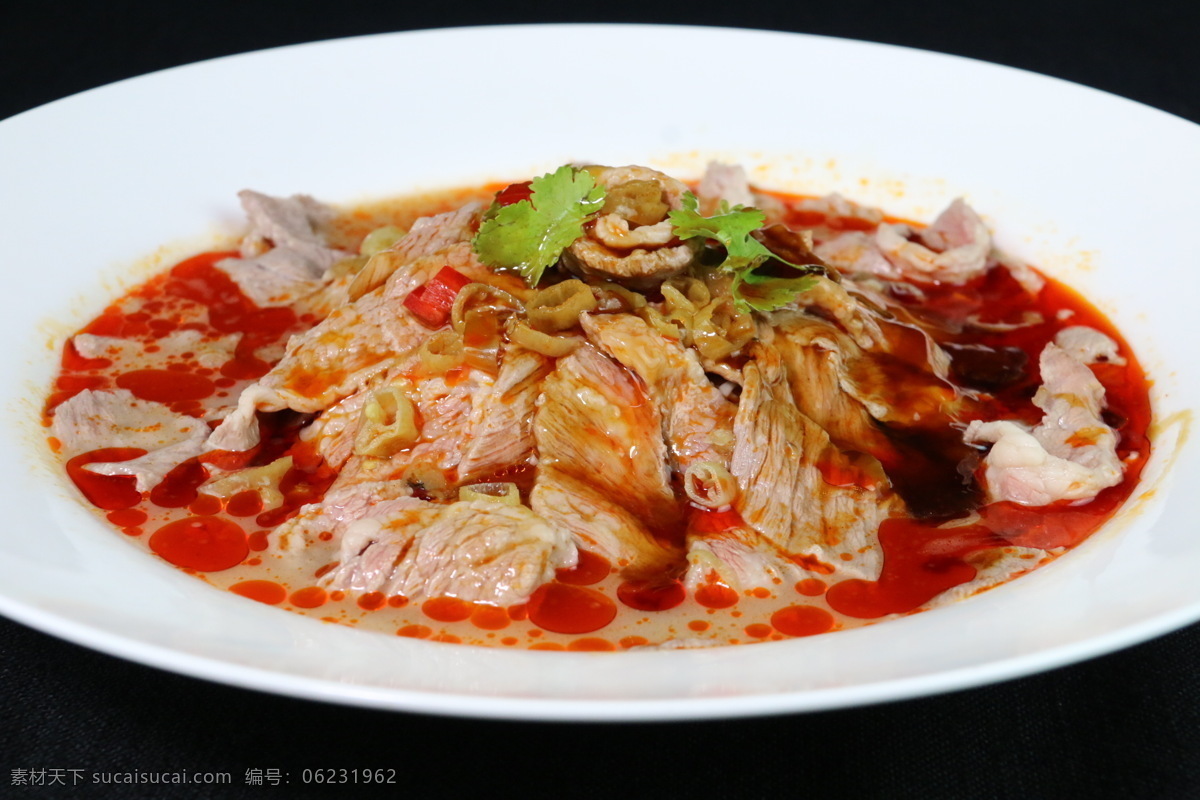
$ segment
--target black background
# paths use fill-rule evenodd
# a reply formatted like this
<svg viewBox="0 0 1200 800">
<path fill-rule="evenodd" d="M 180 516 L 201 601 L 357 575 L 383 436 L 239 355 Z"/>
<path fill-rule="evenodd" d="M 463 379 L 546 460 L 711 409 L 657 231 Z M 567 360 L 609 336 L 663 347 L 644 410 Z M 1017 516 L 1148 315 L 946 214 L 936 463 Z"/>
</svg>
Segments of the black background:
<svg viewBox="0 0 1200 800">
<path fill-rule="evenodd" d="M 696 723 L 556 724 L 462 720 L 338 707 L 213 685 L 100 655 L 0 619 L 0 796 L 183 797 L 350 796 L 350 790 L 298 784 L 304 768 L 395 768 L 398 782 L 388 793 L 405 797 L 450 797 L 510 791 L 521 796 L 774 796 L 928 798 L 1200 797 L 1200 625 L 1124 651 L 1034 677 L 942 696 L 836 712 Z M 472 0 L 423 4 L 358 2 L 235 3 L 10 3 L 0 30 L 0 119 L 110 81 L 211 57 L 293 43 L 386 31 L 458 25 L 553 21 L 668 22 L 791 30 L 898 44 L 964 55 L 1041 72 L 1114 92 L 1200 123 L 1200 14 L 1193 3 L 999 2 L 972 5 L 929 2 L 701 2 L 682 7 L 653 0 L 575 6 L 541 0 L 517 6 Z M 48 787 L 17 789 L 10 782 L 17 769 L 229 771 L 233 787 Z M 292 783 L 276 788 L 244 784 L 246 769 L 288 771 Z M 728 68 L 753 70 L 752 59 L 727 60 Z"/>
</svg>

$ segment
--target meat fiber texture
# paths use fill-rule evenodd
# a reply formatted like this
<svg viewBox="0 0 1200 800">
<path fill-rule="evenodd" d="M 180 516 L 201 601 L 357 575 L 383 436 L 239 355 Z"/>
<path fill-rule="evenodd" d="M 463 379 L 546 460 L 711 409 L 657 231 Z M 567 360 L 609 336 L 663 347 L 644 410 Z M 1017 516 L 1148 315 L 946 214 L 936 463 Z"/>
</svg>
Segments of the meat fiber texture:
<svg viewBox="0 0 1200 800">
<path fill-rule="evenodd" d="M 241 393 L 237 407 L 213 433 L 210 443 L 214 449 L 242 451 L 254 446 L 258 440 L 255 412 L 289 409 L 304 412 L 322 411 L 359 391 L 375 376 L 397 366 L 428 338 L 428 330 L 402 306 L 403 300 L 444 266 L 450 266 L 470 277 L 491 273 L 478 262 L 464 238 L 463 209 L 426 219 L 416 243 L 397 244 L 400 263 L 382 285 L 352 302 L 338 307 L 312 329 L 291 339 L 285 355 L 265 377 Z"/>
<path fill-rule="evenodd" d="M 629 314 L 583 315 L 581 322 L 590 340 L 640 379 L 663 419 L 663 429 L 674 470 L 680 474 L 697 462 L 715 462 L 727 467 L 733 443 L 732 423 L 737 406 L 720 393 L 708 378 L 695 351 L 665 337 L 640 318 Z"/>
<path fill-rule="evenodd" d="M 524 506 L 504 504 L 489 500 L 474 500 L 444 506 L 413 501 L 384 514 L 374 514 L 352 523 L 343 534 L 339 567 L 327 577 L 327 586 L 361 592 L 376 591 L 417 601 L 440 596 L 453 596 L 465 601 L 507 605 L 526 601 L 537 587 L 553 578 L 557 569 L 575 566 L 578 553 L 565 530 L 551 525 Z"/>
<path fill-rule="evenodd" d="M 1093 498 L 1103 489 L 1120 483 L 1123 478 L 1123 466 L 1116 452 L 1117 434 L 1100 416 L 1104 406 L 1104 389 L 1087 365 L 1056 344 L 1050 342 L 1042 351 L 1039 362 L 1043 382 L 1033 401 L 1044 413 L 1041 422 L 1032 428 L 1014 421 L 971 422 L 964 435 L 966 442 L 992 445 L 984 460 L 984 480 L 990 501 L 1012 501 L 1023 505 L 1042 506 L 1062 500 L 1085 500 Z"/>
<path fill-rule="evenodd" d="M 204 451 L 209 429 L 203 420 L 177 413 L 161 403 L 139 399 L 126 389 L 110 390 L 85 390 L 56 407 L 52 428 L 54 435 L 61 443 L 63 455 L 67 457 L 102 448 L 136 448 L 146 450 L 146 454 L 128 461 L 87 464 L 84 469 L 103 475 L 133 475 L 138 491 L 146 491 L 158 484 L 172 468 Z"/>
<path fill-rule="evenodd" d="M 286 198 L 273 197 L 244 189 L 238 195 L 252 230 L 243 240 L 241 258 L 225 259 L 216 266 L 229 274 L 245 295 L 261 307 L 289 305 L 300 297 L 317 289 L 331 266 L 352 254 L 328 247 L 322 229 L 333 217 L 333 210 L 306 195 L 296 195 Z"/>
<path fill-rule="evenodd" d="M 641 319 L 630 314 L 584 316 L 581 322 L 590 340 L 638 377 L 660 413 L 672 470 L 680 476 L 695 464 L 708 463 L 728 470 L 735 443 L 734 426 L 737 405 L 724 396 L 706 376 L 695 351 L 665 337 Z M 776 580 L 798 577 L 799 571 L 784 552 L 749 526 L 741 525 L 733 529 L 714 533 L 695 531 L 690 525 L 686 535 L 687 571 L 684 581 L 692 589 L 704 582 L 712 572 L 732 587 L 743 588 L 774 586 Z"/>
<path fill-rule="evenodd" d="M 272 548 L 279 552 L 298 552 L 310 546 L 317 546 L 321 533 L 330 533 L 330 542 L 339 542 L 346 528 L 355 521 L 374 515 L 384 515 L 398 508 L 423 507 L 428 504 L 412 497 L 411 487 L 404 481 L 376 481 L 357 484 L 346 487 L 331 487 L 320 502 L 302 506 L 296 516 L 279 525 L 271 539 Z"/>
<path fill-rule="evenodd" d="M 556 369 L 543 383 L 541 400 L 533 422 L 538 454 L 538 476 L 530 498 L 533 511 L 570 532 L 578 544 L 593 549 L 631 572 L 655 573 L 682 557 L 656 539 L 654 532 L 680 528 L 682 516 L 671 487 L 661 413 L 648 397 L 642 384 L 630 373 L 590 345 L 581 345 L 570 355 L 559 360 Z"/>
<path fill-rule="evenodd" d="M 917 231 L 906 224 L 880 223 L 873 233 L 823 231 L 815 253 L 827 263 L 850 274 L 869 275 L 891 281 L 936 282 L 962 285 L 983 274 L 996 265 L 1005 267 L 1030 295 L 1037 295 L 1045 281 L 1025 264 L 994 248 L 990 231 L 977 213 L 963 199 L 957 198 L 943 211 L 929 228 Z M 864 209 L 835 196 L 826 200 L 826 213 L 843 216 L 855 215 L 875 224 L 883 219 L 882 213 L 874 209 Z"/>
<path fill-rule="evenodd" d="M 176 331 L 155 340 L 158 358 L 165 360 L 183 357 L 185 353 L 203 368 L 217 369 L 234 357 L 237 346 L 242 337 L 241 332 L 211 339 L 206 337 L 198 330 L 184 329 Z M 106 358 L 113 362 L 113 369 L 117 372 L 140 365 L 145 344 L 139 340 L 82 333 L 72 337 L 72 345 L 79 354 L 86 358 Z"/>
<path fill-rule="evenodd" d="M 787 553 L 817 554 L 824 559 L 846 555 L 866 577 L 877 578 L 880 569 L 877 533 L 880 522 L 898 509 L 886 487 L 834 486 L 825 481 L 817 465 L 840 456 L 828 433 L 797 409 L 787 382 L 787 372 L 776 348 L 759 343 L 752 347 L 752 360 L 745 366 L 745 383 L 734 424 L 735 444 L 730 467 L 742 492 L 734 508 L 755 531 Z"/>
</svg>

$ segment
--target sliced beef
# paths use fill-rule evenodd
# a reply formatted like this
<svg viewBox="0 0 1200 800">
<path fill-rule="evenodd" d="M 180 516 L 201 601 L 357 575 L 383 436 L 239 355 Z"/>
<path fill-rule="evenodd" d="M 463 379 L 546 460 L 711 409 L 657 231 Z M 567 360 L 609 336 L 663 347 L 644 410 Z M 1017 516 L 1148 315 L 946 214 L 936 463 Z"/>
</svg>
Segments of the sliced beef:
<svg viewBox="0 0 1200 800">
<path fill-rule="evenodd" d="M 1118 345 L 1112 338 L 1093 328 L 1085 326 L 1072 326 L 1061 329 L 1055 336 L 1054 343 L 1083 364 L 1102 363 L 1123 365 L 1127 362 L 1120 354 Z"/>
<path fill-rule="evenodd" d="M 653 529 L 609 492 L 603 491 L 576 475 L 553 466 L 539 468 L 530 499 L 531 508 L 546 520 L 562 530 L 567 531 L 578 546 L 602 555 L 628 575 L 659 575 L 673 570 L 682 564 L 682 550 L 657 538 Z"/>
<path fill-rule="evenodd" d="M 217 369 L 233 358 L 242 333 L 235 333 L 224 336 L 209 338 L 198 330 L 185 329 L 172 332 L 153 341 L 158 350 L 156 358 L 164 360 L 180 358 L 185 354 L 203 368 Z M 144 351 L 145 343 L 139 340 L 80 333 L 72 338 L 72 345 L 78 353 L 86 358 L 106 358 L 113 362 L 113 372 L 140 367 L 144 364 Z"/>
<path fill-rule="evenodd" d="M 773 343 L 784 364 L 792 397 L 799 411 L 828 432 L 832 440 L 841 448 L 866 453 L 884 453 L 891 449 L 890 442 L 866 408 L 847 388 L 848 381 L 846 359 L 863 358 L 862 352 L 840 328 L 822 318 L 800 312 L 783 312 L 773 316 L 774 334 Z"/>
<path fill-rule="evenodd" d="M 871 233 L 854 230 L 821 236 L 815 252 L 829 263 L 848 273 L 862 273 L 893 281 L 941 282 L 962 284 L 984 273 L 994 259 L 989 231 L 977 214 L 962 199 L 956 199 L 926 230 L 915 232 L 907 225 L 882 223 Z"/>
<path fill-rule="evenodd" d="M 110 390 L 86 390 L 56 406 L 51 430 L 61 444 L 61 453 L 67 457 L 102 448 L 134 448 L 146 450 L 146 454 L 131 460 L 116 462 L 95 462 L 83 468 L 99 475 L 135 475 L 137 491 L 147 491 L 159 483 L 175 466 L 203 452 L 209 429 L 202 419 L 176 413 L 161 403 L 139 399 L 126 389 Z"/>
<path fill-rule="evenodd" d="M 879 559 L 876 536 L 880 521 L 901 508 L 885 483 L 874 480 L 856 481 L 860 473 L 831 440 L 828 433 L 796 408 L 788 382 L 787 372 L 777 348 L 757 342 L 751 349 L 752 359 L 744 368 L 745 381 L 734 424 L 735 441 L 731 470 L 741 490 L 735 509 L 752 528 L 787 553 L 819 554 L 828 562 L 845 556 L 862 572 L 873 577 L 878 573 Z M 856 477 L 846 481 L 825 477 L 844 474 Z"/>
<path fill-rule="evenodd" d="M 543 520 L 527 508 L 483 499 L 440 506 L 429 502 L 363 518 L 350 525 L 342 538 L 339 567 L 327 576 L 328 587 L 358 591 L 378 591 L 390 595 L 401 595 L 415 601 L 444 596 L 455 597 L 465 601 L 504 605 L 525 602 L 537 587 L 553 579 L 556 569 L 574 566 L 578 554 L 567 533 Z"/>
<path fill-rule="evenodd" d="M 947 605 L 975 595 L 988 589 L 1011 580 L 1046 563 L 1053 557 L 1044 550 L 1029 547 L 1007 546 L 980 550 L 963 559 L 978 571 L 972 580 L 939 594 L 923 608 Z"/>
<path fill-rule="evenodd" d="M 458 466 L 458 482 L 466 484 L 517 468 L 529 466 L 536 462 L 533 422 L 541 382 L 553 368 L 552 359 L 511 342 L 504 346 L 497 377 L 488 391 L 475 398 L 464 452 Z"/>
<path fill-rule="evenodd" d="M 729 207 L 739 206 L 750 207 L 756 205 L 756 199 L 749 184 L 744 167 L 737 165 L 729 165 L 714 161 L 709 163 L 698 185 L 696 194 L 700 202 L 700 212 L 708 217 L 720 213 L 722 202 Z"/>
<path fill-rule="evenodd" d="M 285 552 L 295 552 L 318 543 L 323 532 L 331 535 L 326 539 L 334 545 L 340 542 L 346 527 L 356 520 L 378 514 L 387 514 L 401 509 L 423 508 L 422 501 L 413 497 L 409 484 L 404 481 L 378 481 L 343 487 L 331 486 L 320 502 L 302 506 L 297 514 L 276 527 L 270 539 L 274 549 Z"/>
<path fill-rule="evenodd" d="M 253 420 L 257 411 L 276 411 L 285 408 L 306 412 L 322 411 L 363 388 L 374 376 L 402 365 L 432 333 L 404 307 L 403 300 L 444 266 L 451 266 L 470 277 L 490 275 L 490 271 L 478 263 L 468 244 L 458 244 L 431 256 L 421 257 L 395 270 L 382 287 L 370 292 L 351 304 L 339 307 L 315 327 L 291 339 L 284 357 L 259 382 L 244 390 L 233 413 L 214 432 L 210 443 L 214 449 L 245 450 L 257 443 L 257 427 Z"/>
<path fill-rule="evenodd" d="M 820 197 L 802 199 L 794 205 L 796 209 L 807 214 L 810 218 L 817 216 L 840 222 L 847 220 L 857 221 L 859 226 L 866 228 L 875 227 L 884 220 L 884 214 L 880 209 L 855 202 L 836 192 Z M 813 226 L 814 233 L 826 234 L 821 224 Z M 825 234 L 822 239 L 829 238 Z"/>
<path fill-rule="evenodd" d="M 590 341 L 641 379 L 662 417 L 673 468 L 681 474 L 697 462 L 715 462 L 727 468 L 733 444 L 732 424 L 736 408 L 709 380 L 695 351 L 665 337 L 640 318 L 629 314 L 583 315 L 581 321 Z"/>
<path fill-rule="evenodd" d="M 333 217 L 333 210 L 306 195 L 296 195 L 285 198 L 274 197 L 244 189 L 238 196 L 252 228 L 243 240 L 241 258 L 225 259 L 216 266 L 229 274 L 245 295 L 262 307 L 286 305 L 319 288 L 330 266 L 352 254 L 328 246 L 323 230 Z"/>
<path fill-rule="evenodd" d="M 375 390 L 386 383 L 386 375 L 379 375 L 374 379 L 368 380 L 363 388 L 336 403 L 322 413 L 300 432 L 301 439 L 312 444 L 328 465 L 335 469 L 341 469 L 352 455 L 363 409 Z"/>
<path fill-rule="evenodd" d="M 944 517 L 966 512 L 977 506 L 980 498 L 977 487 L 960 472 L 960 464 L 975 454 L 958 436 L 954 423 L 972 413 L 975 401 L 944 378 L 948 367 L 946 354 L 921 330 L 881 318 L 878 346 L 864 351 L 838 327 L 805 313 L 781 312 L 773 315 L 774 345 L 784 360 L 793 397 L 800 411 L 827 431 L 839 448 L 861 455 L 851 469 L 869 476 L 883 471 L 912 514 L 919 517 Z"/>
<path fill-rule="evenodd" d="M 1034 404 L 1044 412 L 1041 422 L 1031 429 L 1022 423 L 1011 421 L 971 422 L 964 435 L 966 442 L 992 445 L 984 460 L 984 481 L 990 501 L 1011 501 L 1025 505 L 1040 506 L 1063 500 L 1089 500 L 1105 488 L 1119 484 L 1123 478 L 1123 466 L 1116 452 L 1117 433 L 1103 421 L 1105 389 L 1085 364 L 1057 345 L 1050 343 L 1043 350 L 1039 359 L 1042 384 L 1034 398 Z"/>
<path fill-rule="evenodd" d="M 688 532 L 688 568 L 683 580 L 690 592 L 708 583 L 720 582 L 739 592 L 759 587 L 773 589 L 781 584 L 793 584 L 802 574 L 801 569 L 782 550 L 749 526 L 741 525 L 719 532 Z"/>
<path fill-rule="evenodd" d="M 887 279 L 900 279 L 901 273 L 884 255 L 877 244 L 874 235 L 861 231 L 846 231 L 823 241 L 815 247 L 814 252 L 826 262 L 848 273 L 863 273 Z"/>
<path fill-rule="evenodd" d="M 953 201 L 949 207 L 938 216 L 933 225 L 913 237 L 905 225 L 881 224 L 875 234 L 875 243 L 885 257 L 896 269 L 900 278 L 921 281 L 932 281 L 961 284 L 981 275 L 987 270 L 991 247 L 991 236 L 986 226 L 975 212 L 961 198 Z"/>
<path fill-rule="evenodd" d="M 587 343 L 560 360 L 546 382 L 533 424 L 540 461 L 531 503 L 536 512 L 570 530 L 580 543 L 611 541 L 612 547 L 601 554 L 633 571 L 658 568 L 676 556 L 668 542 L 672 538 L 681 543 L 683 518 L 672 491 L 660 413 L 637 377 Z M 616 535 L 592 530 L 594 514 L 578 513 L 569 506 L 572 487 L 587 487 L 582 502 L 596 509 L 608 509 L 607 517 L 618 517 L 623 524 L 615 527 L 606 521 L 601 526 L 616 531 Z"/>
<path fill-rule="evenodd" d="M 335 487 L 348 487 L 356 483 L 384 480 L 393 480 L 420 475 L 434 475 L 439 483 L 437 488 L 452 493 L 459 483 L 456 477 L 460 462 L 473 441 L 472 420 L 482 412 L 482 404 L 491 394 L 494 384 L 493 377 L 479 370 L 471 370 L 464 376 L 450 380 L 440 376 L 426 377 L 411 385 L 403 381 L 410 401 L 415 408 L 419 426 L 418 437 L 415 443 L 389 456 L 353 455 L 347 460 L 335 482 Z"/>
<path fill-rule="evenodd" d="M 849 281 L 836 282 L 826 277 L 816 276 L 810 288 L 801 294 L 796 301 L 796 307 L 811 314 L 823 317 L 838 324 L 861 348 L 881 347 L 885 339 L 880 328 L 881 316 L 849 291 L 854 285 Z"/>
</svg>

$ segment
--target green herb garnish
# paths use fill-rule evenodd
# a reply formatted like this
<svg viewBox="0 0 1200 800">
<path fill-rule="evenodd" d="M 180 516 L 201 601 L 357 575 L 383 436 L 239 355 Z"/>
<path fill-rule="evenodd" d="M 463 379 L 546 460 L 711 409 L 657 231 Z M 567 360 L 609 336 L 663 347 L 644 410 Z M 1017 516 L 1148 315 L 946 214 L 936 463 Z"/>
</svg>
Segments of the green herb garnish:
<svg viewBox="0 0 1200 800">
<path fill-rule="evenodd" d="M 603 207 L 604 187 L 597 184 L 590 173 L 565 165 L 555 171 L 535 179 L 530 183 L 531 197 L 508 205 L 494 204 L 485 212 L 483 222 L 472 243 L 474 249 L 484 263 L 495 268 L 518 270 L 530 286 L 536 286 L 546 268 L 555 262 L 563 251 L 583 235 L 583 224 Z"/>
<path fill-rule="evenodd" d="M 765 215 L 761 210 L 739 206 L 731 208 L 723 202 L 719 213 L 711 217 L 704 217 L 699 212 L 699 201 L 693 193 L 687 191 L 682 198 L 683 208 L 668 213 L 675 232 L 680 239 L 703 238 L 715 240 L 726 249 L 726 257 L 717 267 L 734 275 L 731 290 L 736 304 L 743 310 L 771 311 L 793 302 L 800 294 L 813 286 L 816 280 L 813 274 L 824 274 L 825 268 L 819 265 L 795 265 L 775 254 L 750 234 L 764 226 Z M 764 275 L 755 271 L 769 259 L 775 259 L 806 274 L 794 277 Z"/>
</svg>

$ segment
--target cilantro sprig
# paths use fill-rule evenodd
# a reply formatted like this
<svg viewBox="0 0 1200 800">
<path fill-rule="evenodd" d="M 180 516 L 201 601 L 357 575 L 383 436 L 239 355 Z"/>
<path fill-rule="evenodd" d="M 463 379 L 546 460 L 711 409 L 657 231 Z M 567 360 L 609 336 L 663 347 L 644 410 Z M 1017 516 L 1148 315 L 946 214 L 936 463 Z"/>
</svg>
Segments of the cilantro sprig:
<svg viewBox="0 0 1200 800">
<path fill-rule="evenodd" d="M 682 208 L 668 212 L 676 236 L 682 239 L 703 238 L 715 240 L 725 248 L 726 256 L 717 268 L 733 274 L 731 290 L 736 304 L 743 310 L 771 311 L 793 302 L 800 294 L 813 286 L 816 281 L 815 274 L 824 274 L 825 268 L 819 265 L 797 265 L 787 261 L 774 253 L 751 235 L 765 224 L 765 214 L 758 209 L 722 204 L 720 212 L 710 218 L 699 214 L 699 201 L 693 193 L 687 191 L 682 198 Z M 781 277 L 762 274 L 756 271 L 769 259 L 775 259 L 805 274 L 794 277 Z"/>
<path fill-rule="evenodd" d="M 484 263 L 496 268 L 518 270 L 530 286 L 536 286 L 546 268 L 557 261 L 562 251 L 583 235 L 583 224 L 602 208 L 605 194 L 603 186 L 597 184 L 590 173 L 565 165 L 553 172 L 534 179 L 530 184 L 531 196 L 508 205 L 493 204 L 485 213 L 482 224 L 472 243 L 474 249 Z"/>
</svg>

